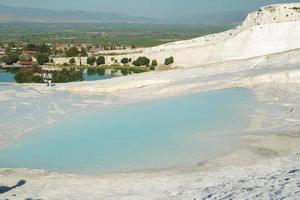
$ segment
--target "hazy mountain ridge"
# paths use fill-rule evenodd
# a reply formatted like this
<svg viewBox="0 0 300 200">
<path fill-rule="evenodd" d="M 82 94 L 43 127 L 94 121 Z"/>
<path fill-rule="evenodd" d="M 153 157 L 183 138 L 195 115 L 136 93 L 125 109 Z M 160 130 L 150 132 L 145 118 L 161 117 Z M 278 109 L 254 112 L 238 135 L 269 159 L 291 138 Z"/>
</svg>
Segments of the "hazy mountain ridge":
<svg viewBox="0 0 300 200">
<path fill-rule="evenodd" d="M 151 18 L 141 17 L 137 17 L 126 15 L 114 13 L 96 12 L 74 11 L 67 10 L 65 11 L 58 11 L 46 9 L 35 8 L 19 7 L 15 7 L 3 5 L 0 5 L 0 22 L 34 22 L 38 21 L 45 22 L 116 22 L 120 23 L 121 22 L 128 23 L 132 22 L 133 23 L 153 23 L 157 22 L 157 19 Z"/>
<path fill-rule="evenodd" d="M 54 10 L 46 9 L 23 7 L 16 7 L 4 5 L 0 5 L 0 23 L 24 22 L 45 23 L 72 23 L 76 22 L 85 23 L 148 23 L 157 23 L 180 24 L 234 24 L 242 22 L 245 19 L 247 12 L 239 11 L 219 13 L 204 14 L 184 16 L 168 18 L 164 19 L 145 17 L 132 16 L 123 14 L 114 13 L 98 12 L 76 11 L 67 10 L 63 11 L 58 11 Z"/>
<path fill-rule="evenodd" d="M 188 15 L 177 17 L 171 18 L 166 21 L 168 21 L 172 23 L 179 23 L 198 24 L 238 24 L 242 22 L 246 17 L 248 13 L 249 12 L 243 11 L 230 11 L 232 12 L 214 13 L 205 14 L 193 15 Z"/>
</svg>

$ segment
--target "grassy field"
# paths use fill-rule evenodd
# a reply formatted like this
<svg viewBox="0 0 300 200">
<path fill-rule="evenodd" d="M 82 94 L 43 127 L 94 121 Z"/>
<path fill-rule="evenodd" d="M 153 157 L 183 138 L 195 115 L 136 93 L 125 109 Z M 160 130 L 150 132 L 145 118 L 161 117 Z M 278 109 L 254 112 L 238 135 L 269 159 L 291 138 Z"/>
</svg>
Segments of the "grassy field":
<svg viewBox="0 0 300 200">
<path fill-rule="evenodd" d="M 43 24 L 21 23 L 16 23 L 12 24 L 0 24 L 0 43 L 13 42 L 22 41 L 20 42 L 41 43 L 64 44 L 80 44 L 84 43 L 108 45 L 112 44 L 119 45 L 129 46 L 133 45 L 137 47 L 148 47 L 174 41 L 193 38 L 212 33 L 220 32 L 233 27 L 230 25 L 182 25 L 160 24 L 79 24 Z"/>
</svg>

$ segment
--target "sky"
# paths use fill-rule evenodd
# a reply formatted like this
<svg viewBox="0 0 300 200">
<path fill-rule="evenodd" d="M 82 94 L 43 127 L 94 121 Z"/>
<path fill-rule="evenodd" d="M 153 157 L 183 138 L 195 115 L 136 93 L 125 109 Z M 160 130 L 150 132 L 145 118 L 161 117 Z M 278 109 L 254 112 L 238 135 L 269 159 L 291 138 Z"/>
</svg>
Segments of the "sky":
<svg viewBox="0 0 300 200">
<path fill-rule="evenodd" d="M 231 11 L 248 11 L 255 10 L 261 6 L 276 3 L 300 2 L 296 0 L 0 0 L 0 4 L 15 6 L 41 8 L 45 8 L 57 10 L 78 10 L 102 12 L 118 13 L 137 16 L 161 18 L 179 16 L 224 12 Z"/>
</svg>

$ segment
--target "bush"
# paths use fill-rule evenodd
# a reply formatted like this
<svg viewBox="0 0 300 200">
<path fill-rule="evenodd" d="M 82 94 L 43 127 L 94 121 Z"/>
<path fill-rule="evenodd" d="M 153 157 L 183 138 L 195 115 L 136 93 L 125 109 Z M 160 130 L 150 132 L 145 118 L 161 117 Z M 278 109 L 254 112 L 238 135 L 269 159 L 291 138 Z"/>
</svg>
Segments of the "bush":
<svg viewBox="0 0 300 200">
<path fill-rule="evenodd" d="M 86 51 L 83 47 L 81 47 L 80 54 L 80 56 L 84 57 L 88 56 L 88 55 Z"/>
<path fill-rule="evenodd" d="M 18 62 L 19 58 L 19 55 L 17 53 L 11 52 L 9 53 L 5 56 L 2 58 L 2 61 L 8 65 L 11 65 Z"/>
<path fill-rule="evenodd" d="M 96 61 L 97 65 L 104 65 L 105 63 L 105 57 L 103 56 L 99 56 Z"/>
<path fill-rule="evenodd" d="M 66 56 L 69 57 L 75 57 L 79 55 L 80 51 L 75 47 L 73 47 L 69 48 L 66 52 Z"/>
<path fill-rule="evenodd" d="M 36 57 L 38 64 L 42 65 L 49 62 L 49 56 L 46 54 L 38 54 Z"/>
<path fill-rule="evenodd" d="M 75 58 L 71 58 L 69 61 L 70 64 L 75 64 Z"/>
<path fill-rule="evenodd" d="M 127 58 L 122 58 L 121 61 L 122 64 L 127 64 L 129 61 L 129 59 Z"/>
<path fill-rule="evenodd" d="M 150 66 L 150 70 L 153 70 L 151 71 L 155 70 L 155 66 Z"/>
<path fill-rule="evenodd" d="M 151 65 L 151 66 L 155 67 L 159 65 L 158 64 L 157 60 L 152 60 Z"/>
<path fill-rule="evenodd" d="M 166 64 L 164 65 L 169 65 L 174 63 L 174 58 L 172 57 L 168 57 L 170 58 L 166 58 L 164 63 Z"/>
<path fill-rule="evenodd" d="M 92 65 L 94 65 L 96 61 L 96 59 L 93 55 L 93 57 L 88 57 L 87 60 L 87 64 Z"/>
<path fill-rule="evenodd" d="M 139 57 L 137 60 L 133 61 L 133 65 L 138 66 L 148 66 L 150 63 L 150 59 L 149 59 L 146 57 Z"/>
</svg>

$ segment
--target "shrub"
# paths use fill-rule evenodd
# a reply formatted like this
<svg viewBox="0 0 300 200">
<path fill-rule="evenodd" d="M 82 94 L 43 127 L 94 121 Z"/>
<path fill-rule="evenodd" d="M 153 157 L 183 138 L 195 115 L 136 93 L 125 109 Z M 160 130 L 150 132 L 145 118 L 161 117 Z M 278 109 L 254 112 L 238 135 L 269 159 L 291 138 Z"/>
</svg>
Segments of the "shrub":
<svg viewBox="0 0 300 200">
<path fill-rule="evenodd" d="M 81 47 L 80 54 L 80 56 L 84 57 L 89 55 L 87 53 L 86 51 L 83 47 Z"/>
<path fill-rule="evenodd" d="M 19 55 L 17 53 L 11 52 L 9 53 L 5 56 L 2 58 L 2 61 L 8 65 L 11 65 L 18 62 L 19 58 Z"/>
<path fill-rule="evenodd" d="M 75 57 L 79 55 L 80 51 L 75 47 L 70 47 L 66 52 L 66 56 L 69 57 Z"/>
<path fill-rule="evenodd" d="M 75 58 L 71 58 L 69 61 L 70 64 L 75 64 Z"/>
<path fill-rule="evenodd" d="M 164 65 L 169 65 L 174 63 L 174 58 L 172 56 L 168 58 L 166 58 L 164 63 L 166 64 Z"/>
<path fill-rule="evenodd" d="M 129 61 L 129 59 L 127 58 L 122 58 L 121 61 L 122 64 L 127 64 Z"/>
<path fill-rule="evenodd" d="M 47 54 L 38 54 L 36 57 L 38 64 L 42 65 L 48 62 L 49 62 L 49 58 Z"/>
<path fill-rule="evenodd" d="M 96 61 L 97 66 L 98 65 L 102 65 L 105 64 L 105 57 L 103 56 L 99 56 Z"/>
<path fill-rule="evenodd" d="M 151 66 L 155 67 L 159 65 L 158 64 L 157 60 L 152 60 L 151 65 Z"/>
<path fill-rule="evenodd" d="M 87 60 L 87 64 L 92 65 L 94 65 L 96 61 L 96 59 L 93 55 L 92 57 L 88 57 Z"/>
<path fill-rule="evenodd" d="M 150 70 L 153 70 L 151 71 L 155 70 L 155 66 L 150 66 Z"/>
<path fill-rule="evenodd" d="M 137 60 L 133 61 L 133 65 L 138 66 L 148 66 L 150 63 L 150 59 L 149 59 L 146 57 L 139 57 Z"/>
</svg>

